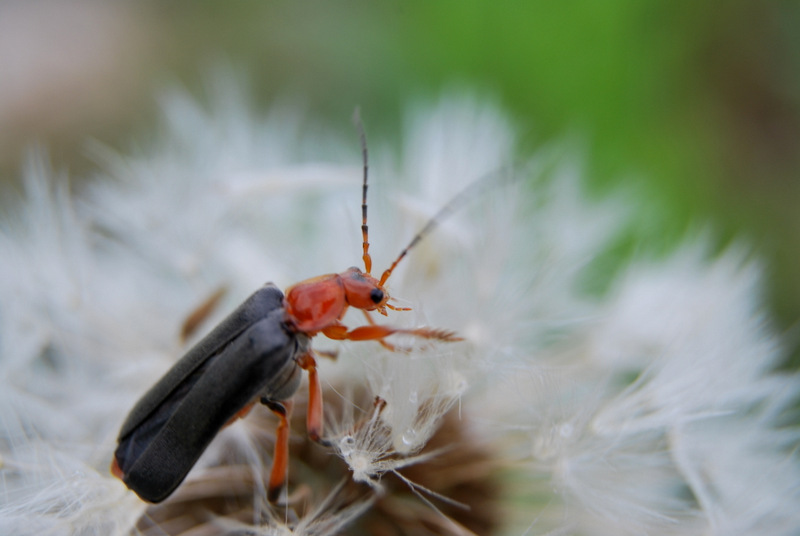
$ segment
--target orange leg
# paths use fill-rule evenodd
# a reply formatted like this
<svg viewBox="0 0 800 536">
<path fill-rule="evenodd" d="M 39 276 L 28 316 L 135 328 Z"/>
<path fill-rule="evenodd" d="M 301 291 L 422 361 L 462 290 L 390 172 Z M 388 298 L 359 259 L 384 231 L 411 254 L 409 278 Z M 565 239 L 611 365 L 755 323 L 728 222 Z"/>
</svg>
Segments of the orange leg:
<svg viewBox="0 0 800 536">
<path fill-rule="evenodd" d="M 315 349 L 313 353 L 319 357 L 324 357 L 328 359 L 335 360 L 337 359 L 339 354 L 338 350 L 323 350 Z"/>
<path fill-rule="evenodd" d="M 322 330 L 322 333 L 327 337 L 334 340 L 343 340 L 347 338 L 347 327 L 337 322 L 334 324 L 327 327 Z"/>
<path fill-rule="evenodd" d="M 265 405 L 279 417 L 279 423 L 276 433 L 276 440 L 272 466 L 268 486 L 267 496 L 269 501 L 273 503 L 277 501 L 286 482 L 287 478 L 288 465 L 289 429 L 289 419 L 293 405 L 291 400 L 283 402 L 276 402 L 262 399 L 262 403 Z"/>
<path fill-rule="evenodd" d="M 306 353 L 297 359 L 298 365 L 308 372 L 309 386 L 309 392 L 307 416 L 307 430 L 310 440 L 326 445 L 329 443 L 322 439 L 323 429 L 323 403 L 321 386 L 316 367 L 316 362 L 311 353 Z"/>
<path fill-rule="evenodd" d="M 463 340 L 454 333 L 450 331 L 440 329 L 430 328 L 404 329 L 381 325 L 370 325 L 356 328 L 347 332 L 345 338 L 353 341 L 376 340 L 380 341 L 384 338 L 394 334 L 407 334 L 426 339 L 434 339 L 449 342 L 453 342 Z"/>
<path fill-rule="evenodd" d="M 356 328 L 348 331 L 345 325 L 337 323 L 322 330 L 323 335 L 335 340 L 348 340 L 359 341 L 374 340 L 380 343 L 389 350 L 397 350 L 394 346 L 384 340 L 388 336 L 394 334 L 408 334 L 417 337 L 428 339 L 434 339 L 449 342 L 464 340 L 451 331 L 432 328 L 405 329 L 376 324 L 367 312 L 363 311 L 370 325 Z"/>
<path fill-rule="evenodd" d="M 397 347 L 394 345 L 388 342 L 383 339 L 378 339 L 378 341 L 382 346 L 388 350 L 393 352 L 397 351 Z M 363 313 L 366 319 L 371 326 L 375 326 L 376 324 L 374 320 L 371 316 L 368 311 L 362 310 Z"/>
</svg>

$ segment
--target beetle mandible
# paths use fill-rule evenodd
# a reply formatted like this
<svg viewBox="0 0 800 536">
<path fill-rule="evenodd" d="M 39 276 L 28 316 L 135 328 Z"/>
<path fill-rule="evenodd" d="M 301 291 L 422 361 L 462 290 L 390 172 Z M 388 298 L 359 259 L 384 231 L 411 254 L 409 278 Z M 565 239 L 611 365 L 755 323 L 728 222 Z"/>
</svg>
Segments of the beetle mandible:
<svg viewBox="0 0 800 536">
<path fill-rule="evenodd" d="M 392 306 L 385 285 L 397 265 L 424 235 L 429 233 L 443 216 L 449 214 L 465 192 L 457 196 L 426 224 L 378 279 L 371 275 L 372 262 L 369 250 L 367 215 L 368 153 L 363 127 L 356 112 L 355 121 L 360 135 L 363 163 L 362 206 L 363 271 L 354 266 L 338 274 L 329 274 L 305 280 L 288 288 L 285 295 L 274 285 L 267 284 L 252 295 L 182 357 L 136 404 L 121 427 L 110 471 L 144 500 L 156 503 L 168 497 L 180 484 L 221 428 L 246 413 L 258 400 L 278 416 L 279 421 L 267 495 L 271 503 L 277 501 L 287 479 L 289 426 L 288 422 L 292 397 L 299 387 L 302 369 L 307 371 L 309 379 L 307 430 L 310 438 L 324 445 L 322 395 L 310 339 L 320 333 L 334 340 L 376 341 L 392 351 L 395 347 L 384 339 L 391 335 L 402 334 L 448 342 L 462 340 L 451 331 L 428 328 L 405 329 L 376 324 L 370 315 L 373 310 L 387 316 L 387 308 L 400 311 L 409 309 Z M 340 321 L 350 306 L 360 309 L 367 319 L 367 325 L 350 329 Z"/>
</svg>

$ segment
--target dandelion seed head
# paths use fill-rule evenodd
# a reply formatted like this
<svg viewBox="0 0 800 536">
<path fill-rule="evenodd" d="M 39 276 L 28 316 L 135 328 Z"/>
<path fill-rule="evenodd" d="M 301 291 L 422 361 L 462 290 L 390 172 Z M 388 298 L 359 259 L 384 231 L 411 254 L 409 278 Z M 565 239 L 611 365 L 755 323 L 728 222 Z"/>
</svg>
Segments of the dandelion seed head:
<svg viewBox="0 0 800 536">
<path fill-rule="evenodd" d="M 412 312 L 394 312 L 378 321 L 402 328 L 429 326 L 453 330 L 465 340 L 446 344 L 393 335 L 394 353 L 375 343 L 314 340 L 315 348 L 339 352 L 336 361 L 320 358 L 328 449 L 305 438 L 305 386 L 299 391 L 291 424 L 289 481 L 283 503 L 268 504 L 266 490 L 277 419 L 263 406 L 221 431 L 176 493 L 160 505 L 146 506 L 107 472 L 120 424 L 133 404 L 186 350 L 242 300 L 269 279 L 283 288 L 304 278 L 341 271 L 360 260 L 360 158 L 356 136 L 314 127 L 298 105 L 279 101 L 264 117 L 249 109 L 247 97 L 230 73 L 221 73 L 204 106 L 176 90 L 163 96 L 164 126 L 148 147 L 119 153 L 94 145 L 99 177 L 72 193 L 40 152 L 32 155 L 25 170 L 25 197 L 0 226 L 0 367 L 4 381 L 0 394 L 0 532 L 13 534 L 70 533 L 120 534 L 185 532 L 322 535 L 404 529 L 415 534 L 463 533 L 700 534 L 746 534 L 765 527 L 771 534 L 793 534 L 798 526 L 796 432 L 781 425 L 798 398 L 795 378 L 772 373 L 783 351 L 761 312 L 758 295 L 760 268 L 737 247 L 712 258 L 701 236 L 663 260 L 631 259 L 605 296 L 587 295 L 580 284 L 592 262 L 626 225 L 625 200 L 588 201 L 580 192 L 581 162 L 562 147 L 550 147 L 512 168 L 517 181 L 499 181 L 439 224 L 399 266 L 388 282 L 390 294 Z M 411 110 L 403 127 L 401 149 L 370 137 L 370 239 L 375 269 L 387 267 L 425 222 L 464 185 L 508 168 L 515 152 L 513 124 L 487 101 L 459 93 Z M 185 316 L 222 285 L 229 291 L 187 344 L 178 337 Z M 347 327 L 364 324 L 364 317 L 351 311 L 342 320 Z"/>
</svg>

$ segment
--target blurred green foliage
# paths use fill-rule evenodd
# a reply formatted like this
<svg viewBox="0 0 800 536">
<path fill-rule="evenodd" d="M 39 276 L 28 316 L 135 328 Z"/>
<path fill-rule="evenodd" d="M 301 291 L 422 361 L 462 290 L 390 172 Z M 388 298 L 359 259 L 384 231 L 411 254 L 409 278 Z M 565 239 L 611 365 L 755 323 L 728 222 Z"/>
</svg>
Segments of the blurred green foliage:
<svg viewBox="0 0 800 536">
<path fill-rule="evenodd" d="M 649 233 L 646 240 L 660 248 L 711 222 L 717 247 L 724 248 L 736 237 L 745 237 L 768 262 L 769 295 L 780 325 L 787 330 L 800 318 L 800 278 L 796 273 L 800 258 L 800 31 L 800 4 L 794 2 L 634 0 L 538 2 L 457 0 L 399 2 L 206 3 L 207 11 L 161 6 L 182 47 L 184 73 L 196 69 L 196 60 L 222 55 L 246 70 L 264 101 L 287 92 L 302 94 L 318 112 L 342 119 L 359 103 L 371 129 L 389 132 L 397 128 L 402 107 L 410 98 L 438 95 L 443 89 L 462 85 L 476 88 L 498 99 L 513 115 L 527 148 L 564 136 L 578 136 L 586 152 L 586 175 L 595 192 L 635 189 L 644 201 L 639 209 Z"/>
<path fill-rule="evenodd" d="M 385 136 L 398 130 L 403 109 L 410 99 L 437 97 L 443 89 L 469 86 L 498 100 L 510 113 L 519 128 L 525 151 L 562 136 L 578 138 L 586 154 L 586 174 L 590 189 L 598 195 L 613 189 L 636 190 L 648 243 L 663 247 L 710 221 L 720 250 L 737 237 L 744 237 L 767 259 L 769 295 L 779 326 L 788 330 L 800 317 L 800 278 L 796 273 L 800 258 L 800 155 L 800 3 L 745 0 L 646 0 L 480 1 L 476 0 L 314 1 L 223 2 L 219 1 L 147 2 L 137 5 L 151 53 L 141 76 L 152 77 L 151 92 L 163 81 L 176 79 L 201 94 L 204 69 L 217 62 L 228 62 L 243 72 L 258 103 L 265 105 L 278 96 L 292 95 L 309 104 L 312 111 L 335 122 L 347 121 L 355 105 L 360 105 L 371 133 Z M 144 129 L 152 117 L 152 108 L 140 114 Z M 118 127 L 129 136 L 131 122 Z"/>
</svg>

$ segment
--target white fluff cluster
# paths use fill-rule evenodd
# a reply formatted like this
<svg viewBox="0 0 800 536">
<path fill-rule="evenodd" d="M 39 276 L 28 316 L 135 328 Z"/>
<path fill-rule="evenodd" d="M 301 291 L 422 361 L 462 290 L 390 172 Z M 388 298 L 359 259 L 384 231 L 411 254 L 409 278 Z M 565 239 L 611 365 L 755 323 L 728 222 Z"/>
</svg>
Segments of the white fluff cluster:
<svg viewBox="0 0 800 536">
<path fill-rule="evenodd" d="M 780 344 L 763 322 L 758 301 L 759 269 L 734 251 L 710 261 L 699 246 L 688 245 L 660 262 L 630 262 L 603 298 L 580 291 L 587 268 L 620 229 L 627 211 L 620 201 L 589 202 L 579 195 L 579 168 L 553 150 L 514 167 L 518 180 L 489 189 L 443 222 L 408 255 L 388 283 L 391 294 L 414 310 L 376 318 L 380 323 L 453 329 L 466 339 L 457 343 L 423 343 L 399 336 L 392 341 L 412 351 L 394 354 L 374 343 L 314 342 L 318 348 L 339 350 L 339 360 L 320 364 L 321 381 L 335 385 L 364 385 L 386 404 L 358 420 L 350 412 L 325 414 L 335 453 L 351 468 L 352 478 L 380 490 L 381 476 L 430 457 L 419 453 L 447 411 L 458 411 L 471 435 L 494 451 L 508 504 L 501 504 L 508 534 L 794 534 L 800 527 L 800 468 L 794 454 L 798 438 L 783 420 L 798 396 L 797 381 L 772 373 L 781 356 Z M 307 121 L 295 106 L 279 105 L 259 119 L 232 82 L 217 82 L 208 109 L 177 92 L 164 98 L 165 124 L 150 145 L 124 157 L 96 146 L 100 171 L 71 196 L 65 177 L 51 172 L 42 153 L 33 154 L 24 173 L 24 199 L 5 198 L 0 245 L 0 534 L 129 534 L 145 505 L 107 473 L 120 424 L 136 400 L 185 350 L 177 335 L 184 316 L 222 284 L 229 289 L 210 326 L 267 280 L 283 288 L 303 279 L 360 264 L 360 153 L 355 133 L 343 127 L 337 135 Z M 370 234 L 375 274 L 379 274 L 437 210 L 472 181 L 508 168 L 514 157 L 514 132 L 493 106 L 452 94 L 436 105 L 411 108 L 400 149 L 370 138 Z M 327 514 L 324 499 L 309 518 L 291 523 L 273 515 L 269 524 L 250 528 L 258 534 L 333 534 L 371 505 L 367 500 L 337 514 Z M 350 327 L 365 322 L 361 314 L 346 315 Z M 221 433 L 229 439 L 244 431 L 235 425 Z M 195 469 L 214 455 L 215 442 Z M 220 523 L 221 530 L 241 530 L 242 526 Z"/>
</svg>

